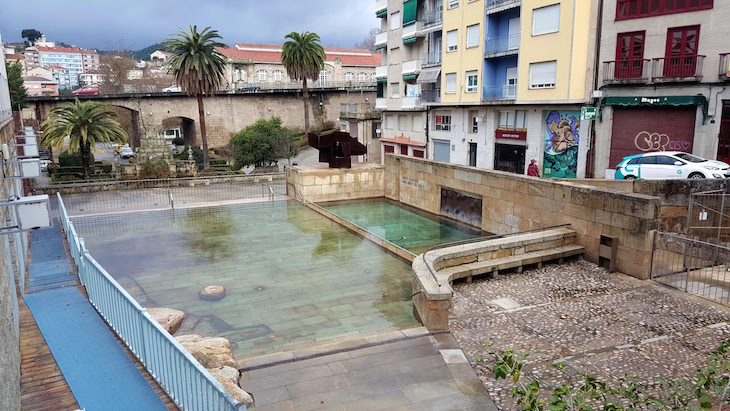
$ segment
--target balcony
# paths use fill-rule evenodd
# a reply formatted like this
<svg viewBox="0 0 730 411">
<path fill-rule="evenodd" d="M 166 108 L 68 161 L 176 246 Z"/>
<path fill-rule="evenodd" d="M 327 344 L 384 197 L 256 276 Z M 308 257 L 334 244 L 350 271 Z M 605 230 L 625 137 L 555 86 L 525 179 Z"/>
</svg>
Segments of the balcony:
<svg viewBox="0 0 730 411">
<path fill-rule="evenodd" d="M 386 17 L 387 15 L 387 0 L 377 0 L 375 1 L 376 5 L 376 9 L 375 14 L 376 12 L 376 17 Z"/>
<path fill-rule="evenodd" d="M 650 79 L 651 60 L 645 59 L 632 59 L 634 60 L 608 61 L 603 63 L 603 82 L 607 84 L 647 83 Z"/>
<path fill-rule="evenodd" d="M 376 50 L 386 48 L 387 46 L 388 35 L 388 31 L 387 30 L 385 31 L 377 34 L 376 33 L 374 46 Z"/>
<path fill-rule="evenodd" d="M 497 101 L 509 101 L 516 100 L 517 96 L 517 84 L 508 84 L 508 85 L 485 87 L 483 89 L 483 94 L 482 101 L 488 102 Z"/>
<path fill-rule="evenodd" d="M 431 103 L 440 103 L 441 101 L 441 90 L 442 89 L 439 88 L 432 90 L 422 90 L 421 99 L 422 102 Z"/>
<path fill-rule="evenodd" d="M 652 77 L 655 82 L 659 82 L 700 81 L 703 77 L 702 73 L 704 60 L 706 56 L 702 55 L 684 56 L 660 58 L 653 59 L 653 68 Z"/>
<path fill-rule="evenodd" d="M 435 51 L 431 51 L 424 54 L 423 62 L 422 65 L 423 67 L 430 66 L 436 66 L 441 65 L 442 61 L 442 54 L 440 51 L 436 52 Z"/>
<path fill-rule="evenodd" d="M 720 53 L 720 64 L 718 74 L 719 72 L 719 78 L 723 80 L 730 80 L 730 53 Z"/>
<path fill-rule="evenodd" d="M 420 21 L 416 21 L 415 23 L 403 27 L 402 32 L 402 36 L 403 44 L 407 44 L 414 43 L 418 37 L 424 37 L 425 34 L 422 31 L 422 27 L 423 23 Z"/>
<path fill-rule="evenodd" d="M 375 109 L 378 110 L 386 110 L 387 108 L 387 103 L 388 99 L 386 98 L 376 98 L 376 102 Z"/>
<path fill-rule="evenodd" d="M 362 103 L 358 104 L 341 104 L 340 119 L 356 119 L 360 120 L 365 119 L 377 119 L 381 117 L 381 113 L 376 106 L 366 103 Z"/>
<path fill-rule="evenodd" d="M 519 52 L 520 42 L 520 33 L 516 33 L 508 36 L 494 37 L 487 37 L 485 41 L 485 58 L 498 57 L 500 56 L 517 54 Z"/>
<path fill-rule="evenodd" d="M 490 14 L 499 12 L 516 7 L 519 7 L 521 4 L 521 0 L 486 0 L 485 5 L 486 14 Z"/>
<path fill-rule="evenodd" d="M 411 60 L 402 62 L 402 76 L 411 76 L 416 75 L 421 72 L 422 60 Z"/>
<path fill-rule="evenodd" d="M 387 78 L 388 72 L 388 66 L 386 65 L 384 66 L 380 66 L 376 67 L 375 74 L 376 79 Z"/>
<path fill-rule="evenodd" d="M 442 29 L 443 25 L 443 10 L 438 11 L 426 14 L 423 17 L 423 31 L 426 32 L 436 31 Z"/>
<path fill-rule="evenodd" d="M 406 110 L 411 109 L 415 109 L 422 108 L 421 97 L 419 96 L 415 96 L 417 97 L 403 97 L 402 100 L 402 109 Z"/>
</svg>

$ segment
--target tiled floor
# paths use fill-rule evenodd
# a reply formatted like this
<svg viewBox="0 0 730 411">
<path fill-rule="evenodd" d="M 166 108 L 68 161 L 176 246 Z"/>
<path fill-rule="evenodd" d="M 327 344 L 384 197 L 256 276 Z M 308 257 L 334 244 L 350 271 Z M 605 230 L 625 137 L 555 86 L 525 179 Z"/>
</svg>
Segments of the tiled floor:
<svg viewBox="0 0 730 411">
<path fill-rule="evenodd" d="M 344 410 L 495 410 L 493 403 L 463 354 L 450 334 L 426 335 L 424 328 L 419 335 L 408 338 L 296 361 L 292 359 L 279 365 L 269 366 L 259 366 L 242 373 L 241 386 L 254 395 L 257 410 L 311 410 L 315 409 Z"/>
</svg>

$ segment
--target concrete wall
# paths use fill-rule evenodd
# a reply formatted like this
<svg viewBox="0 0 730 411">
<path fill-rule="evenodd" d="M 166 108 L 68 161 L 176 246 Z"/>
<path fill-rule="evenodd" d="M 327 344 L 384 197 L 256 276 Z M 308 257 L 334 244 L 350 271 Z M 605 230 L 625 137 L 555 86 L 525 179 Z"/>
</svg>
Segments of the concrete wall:
<svg viewBox="0 0 730 411">
<path fill-rule="evenodd" d="M 338 169 L 319 167 L 303 167 L 297 166 L 287 169 L 286 175 L 287 181 L 287 194 L 295 199 L 318 203 L 321 202 L 382 197 L 384 193 L 383 166 L 371 163 L 353 164 L 352 169 Z"/>
<path fill-rule="evenodd" d="M 13 270 L 9 263 L 10 259 L 9 255 L 10 251 L 6 247 L 4 239 L 0 238 L 0 410 L 20 410 L 20 364 L 19 335 L 15 325 L 15 309 L 13 295 L 17 291 L 10 285 L 15 283 Z M 0 142 L 5 143 L 10 141 L 13 135 L 14 129 L 12 118 L 0 122 Z M 0 196 L 7 198 L 10 194 L 10 187 L 9 180 L 0 181 Z M 6 210 L 0 210 L 0 221 L 4 222 L 7 215 Z"/>
<path fill-rule="evenodd" d="M 231 133 L 235 133 L 262 118 L 280 117 L 286 127 L 304 129 L 304 106 L 301 92 L 288 91 L 236 94 L 220 94 L 203 99 L 206 116 L 206 124 L 209 148 L 224 146 L 229 142 Z M 93 96 L 88 98 L 108 105 L 124 107 L 138 113 L 139 129 L 143 135 L 155 135 L 164 132 L 163 120 L 176 117 L 188 118 L 194 122 L 197 144 L 201 145 L 198 107 L 196 98 L 179 95 L 171 96 L 164 93 L 124 97 L 106 96 Z M 375 92 L 348 92 L 344 90 L 310 92 L 310 124 L 315 126 L 326 121 L 336 121 L 340 113 L 341 104 L 365 103 L 367 99 L 374 102 Z M 35 118 L 43 120 L 56 105 L 64 101 L 53 99 L 45 99 L 32 102 L 35 106 Z"/>
<path fill-rule="evenodd" d="M 652 233 L 659 215 L 660 200 L 655 197 L 638 194 L 629 194 L 575 185 L 565 182 L 538 179 L 512 174 L 386 154 L 384 175 L 385 181 L 384 192 L 387 197 L 435 214 L 440 214 L 440 192 L 442 187 L 458 190 L 483 198 L 482 230 L 496 233 L 508 233 L 569 223 L 577 233 L 576 242 L 586 248 L 586 257 L 589 261 L 598 262 L 598 252 L 601 235 L 619 238 L 617 270 L 641 279 L 649 278 L 652 243 Z"/>
</svg>

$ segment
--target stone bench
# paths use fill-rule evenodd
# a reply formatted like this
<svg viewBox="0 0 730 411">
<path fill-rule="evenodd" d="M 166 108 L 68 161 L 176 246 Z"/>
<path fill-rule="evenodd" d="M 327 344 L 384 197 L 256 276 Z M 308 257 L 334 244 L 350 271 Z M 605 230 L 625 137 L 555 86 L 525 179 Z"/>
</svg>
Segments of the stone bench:
<svg viewBox="0 0 730 411">
<path fill-rule="evenodd" d="M 576 232 L 567 227 L 560 227 L 524 233 L 518 233 L 495 239 L 429 251 L 416 257 L 411 265 L 414 271 L 413 292 L 414 311 L 419 320 L 431 331 L 441 331 L 448 330 L 448 312 L 451 307 L 451 299 L 453 295 L 452 282 L 457 279 L 466 279 L 471 282 L 472 277 L 487 274 L 498 275 L 500 270 L 516 269 L 519 273 L 525 265 L 536 265 L 540 268 L 543 263 L 556 260 L 560 263 L 566 258 L 584 254 L 584 247 L 575 243 Z"/>
</svg>

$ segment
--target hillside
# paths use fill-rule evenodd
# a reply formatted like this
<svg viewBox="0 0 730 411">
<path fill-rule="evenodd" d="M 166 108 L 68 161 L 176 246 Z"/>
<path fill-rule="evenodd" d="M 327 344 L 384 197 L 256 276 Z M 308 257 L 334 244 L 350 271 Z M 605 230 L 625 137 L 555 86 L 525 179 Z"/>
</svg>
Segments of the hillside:
<svg viewBox="0 0 730 411">
<path fill-rule="evenodd" d="M 142 59 L 146 60 L 150 60 L 150 54 L 159 49 L 162 45 L 162 43 L 156 43 L 140 50 L 136 51 L 133 52 L 134 59 L 138 60 Z"/>
</svg>

